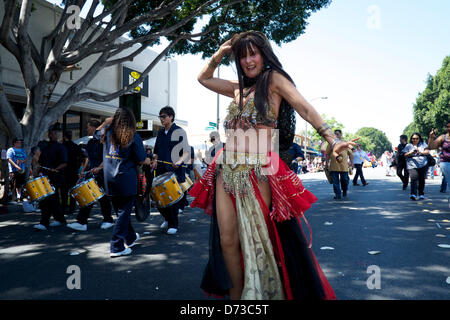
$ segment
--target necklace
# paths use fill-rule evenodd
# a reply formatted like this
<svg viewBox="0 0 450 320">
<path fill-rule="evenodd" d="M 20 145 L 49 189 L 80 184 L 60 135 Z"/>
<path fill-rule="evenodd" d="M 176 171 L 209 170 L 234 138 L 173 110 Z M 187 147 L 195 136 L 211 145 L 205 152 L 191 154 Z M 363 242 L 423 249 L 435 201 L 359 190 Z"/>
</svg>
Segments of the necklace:
<svg viewBox="0 0 450 320">
<path fill-rule="evenodd" d="M 254 91 L 255 91 L 255 86 L 253 85 L 254 86 L 250 87 L 248 91 L 246 91 L 248 92 L 244 94 L 245 99 L 246 98 Z"/>
</svg>

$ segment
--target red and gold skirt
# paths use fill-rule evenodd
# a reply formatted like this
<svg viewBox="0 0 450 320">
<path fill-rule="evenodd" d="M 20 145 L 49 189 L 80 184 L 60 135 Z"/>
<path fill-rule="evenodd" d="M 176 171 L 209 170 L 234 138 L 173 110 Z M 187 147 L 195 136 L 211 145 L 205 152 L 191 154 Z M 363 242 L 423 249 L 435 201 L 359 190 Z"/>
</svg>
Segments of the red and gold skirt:
<svg viewBox="0 0 450 320">
<path fill-rule="evenodd" d="M 336 299 L 335 295 L 312 251 L 311 235 L 308 243 L 301 227 L 301 218 L 309 228 L 305 213 L 317 199 L 312 193 L 305 188 L 296 174 L 288 168 L 275 152 L 264 154 L 253 154 L 230 152 L 221 150 L 217 154 L 213 162 L 208 168 L 202 178 L 192 188 L 189 193 L 194 199 L 190 207 L 199 207 L 212 217 L 210 236 L 210 257 L 203 276 L 201 287 L 208 295 L 225 296 L 232 285 L 221 252 L 220 241 L 215 202 L 216 175 L 221 174 L 224 182 L 224 188 L 231 197 L 236 211 L 244 277 L 242 299 Z M 261 195 L 257 184 L 262 181 L 267 181 L 271 189 L 271 208 L 268 208 Z"/>
</svg>

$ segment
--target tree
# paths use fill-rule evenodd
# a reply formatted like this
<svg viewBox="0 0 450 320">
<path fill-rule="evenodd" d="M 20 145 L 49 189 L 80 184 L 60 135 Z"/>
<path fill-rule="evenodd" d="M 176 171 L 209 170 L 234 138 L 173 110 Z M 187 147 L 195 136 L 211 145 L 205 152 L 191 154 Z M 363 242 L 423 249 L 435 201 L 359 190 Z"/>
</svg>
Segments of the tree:
<svg viewBox="0 0 450 320">
<path fill-rule="evenodd" d="M 355 137 L 360 137 L 360 140 L 358 140 L 358 144 L 360 144 L 362 149 L 368 152 L 373 153 L 376 157 L 380 157 L 384 151 L 392 151 L 392 145 L 385 133 L 375 128 L 369 127 L 364 127 L 360 129 L 355 133 Z"/>
<path fill-rule="evenodd" d="M 83 0 L 67 0 L 62 4 L 63 10 L 59 22 L 52 32 L 42 37 L 37 45 L 32 41 L 29 32 L 31 16 L 39 10 L 32 11 L 32 0 L 3 0 L 4 13 L 0 28 L 0 44 L 15 57 L 20 66 L 27 98 L 27 106 L 22 118 L 18 120 L 3 90 L 2 76 L 0 73 L 0 130 L 9 137 L 9 143 L 14 136 L 23 138 L 28 150 L 36 144 L 47 128 L 59 118 L 72 105 L 78 102 L 90 99 L 103 102 L 115 99 L 139 85 L 156 64 L 167 55 L 204 52 L 203 57 L 209 57 L 222 42 L 236 32 L 250 29 L 262 31 L 278 44 L 294 40 L 304 32 L 308 17 L 314 12 L 328 5 L 332 0 L 277 1 L 273 0 L 247 1 L 239 0 L 94 0 L 90 2 Z M 168 40 L 165 49 L 141 72 L 141 77 L 121 90 L 108 94 L 100 94 L 86 90 L 88 85 L 100 70 L 134 59 L 149 46 L 160 44 L 162 39 Z M 54 104 L 49 104 L 61 75 L 66 69 L 95 56 L 95 62 L 90 64 L 79 80 L 69 87 Z M 80 9 L 89 6 L 87 16 L 80 24 L 74 23 L 73 7 Z M 194 33 L 194 26 L 207 20 L 201 31 Z M 102 13 L 94 16 L 95 9 L 103 4 Z"/>
<path fill-rule="evenodd" d="M 419 130 L 416 123 L 415 122 L 411 122 L 403 131 L 403 135 L 404 133 L 408 138 L 408 142 L 409 140 L 413 133 L 418 132 L 419 132 Z"/>
<path fill-rule="evenodd" d="M 316 142 L 320 142 L 319 143 L 314 145 L 314 146 L 318 152 L 320 148 L 322 145 L 323 147 L 323 142 L 326 142 L 324 138 L 318 134 L 316 130 L 309 130 L 308 133 L 308 137 L 310 137 L 312 141 Z M 344 132 L 344 125 L 343 124 L 339 122 L 333 117 L 330 119 L 327 118 L 325 114 L 320 115 L 324 121 L 333 129 L 331 130 L 340 129 Z M 343 138 L 347 141 L 347 133 L 343 132 L 344 136 Z"/>
<path fill-rule="evenodd" d="M 428 74 L 424 91 L 419 94 L 413 107 L 414 113 L 414 119 L 415 129 L 424 137 L 428 137 L 429 133 L 432 129 L 437 129 L 438 134 L 443 134 L 446 130 L 446 125 L 450 117 L 450 56 L 447 56 L 444 60 L 441 68 L 440 68 L 435 76 Z"/>
</svg>

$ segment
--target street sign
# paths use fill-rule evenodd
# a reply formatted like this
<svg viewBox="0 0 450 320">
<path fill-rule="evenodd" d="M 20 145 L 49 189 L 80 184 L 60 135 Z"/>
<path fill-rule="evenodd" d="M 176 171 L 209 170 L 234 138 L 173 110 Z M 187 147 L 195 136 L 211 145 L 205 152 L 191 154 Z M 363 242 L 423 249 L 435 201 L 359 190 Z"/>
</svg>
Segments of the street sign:
<svg viewBox="0 0 450 320">
<path fill-rule="evenodd" d="M 206 130 L 215 130 L 216 128 L 217 127 L 209 126 L 204 129 Z"/>
<path fill-rule="evenodd" d="M 209 122 L 209 126 L 211 127 L 215 127 L 216 129 L 217 125 L 217 124 L 213 122 Z"/>
</svg>

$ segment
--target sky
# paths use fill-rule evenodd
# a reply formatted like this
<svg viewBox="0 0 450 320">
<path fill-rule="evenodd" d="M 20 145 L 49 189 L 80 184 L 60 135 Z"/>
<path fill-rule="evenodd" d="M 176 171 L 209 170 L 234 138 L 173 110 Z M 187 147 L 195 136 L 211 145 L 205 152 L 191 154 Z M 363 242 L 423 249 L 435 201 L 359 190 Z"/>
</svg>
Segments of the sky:
<svg viewBox="0 0 450 320">
<path fill-rule="evenodd" d="M 424 90 L 427 75 L 436 73 L 442 65 L 443 60 L 450 52 L 450 0 L 332 0 L 330 5 L 311 15 L 304 33 L 294 41 L 280 45 L 271 44 L 284 68 L 293 79 L 299 92 L 326 118 L 334 118 L 344 125 L 344 132 L 354 133 L 362 127 L 374 127 L 384 132 L 393 145 L 397 145 L 404 128 L 413 121 L 413 105 L 419 93 Z M 188 134 L 193 135 L 211 132 L 204 129 L 212 122 L 217 122 L 217 94 L 201 86 L 197 80 L 197 76 L 207 61 L 201 59 L 200 55 L 173 56 L 178 63 L 178 118 L 189 122 Z M 231 98 L 220 96 L 219 102 L 220 130 Z M 236 79 L 235 67 L 220 66 L 220 78 Z M 302 134 L 305 129 L 305 121 L 297 115 L 297 132 Z M 153 48 L 156 52 L 162 48 Z"/>
<path fill-rule="evenodd" d="M 395 147 L 398 143 L 399 136 L 407 125 L 413 121 L 413 105 L 419 93 L 424 90 L 428 73 L 434 75 L 439 70 L 446 55 L 450 55 L 450 1 L 444 0 L 423 1 L 419 0 L 370 1 L 362 0 L 333 0 L 330 6 L 312 14 L 304 34 L 294 41 L 277 46 L 273 44 L 273 48 L 284 68 L 292 77 L 299 91 L 319 112 L 329 118 L 333 117 L 344 126 L 344 131 L 354 133 L 362 127 L 374 127 L 384 132 Z M 203 133 L 209 122 L 216 122 L 217 115 L 217 95 L 200 85 L 196 79 L 203 66 L 207 63 L 198 56 L 187 55 L 174 57 L 178 62 L 178 109 L 179 117 L 189 122 L 188 134 Z M 236 79 L 235 67 L 220 67 L 221 78 Z M 220 96 L 220 120 L 223 121 L 230 98 Z M 297 132 L 304 133 L 305 121 L 297 117 Z M 327 99 L 315 99 L 319 97 L 327 97 Z"/>
</svg>

